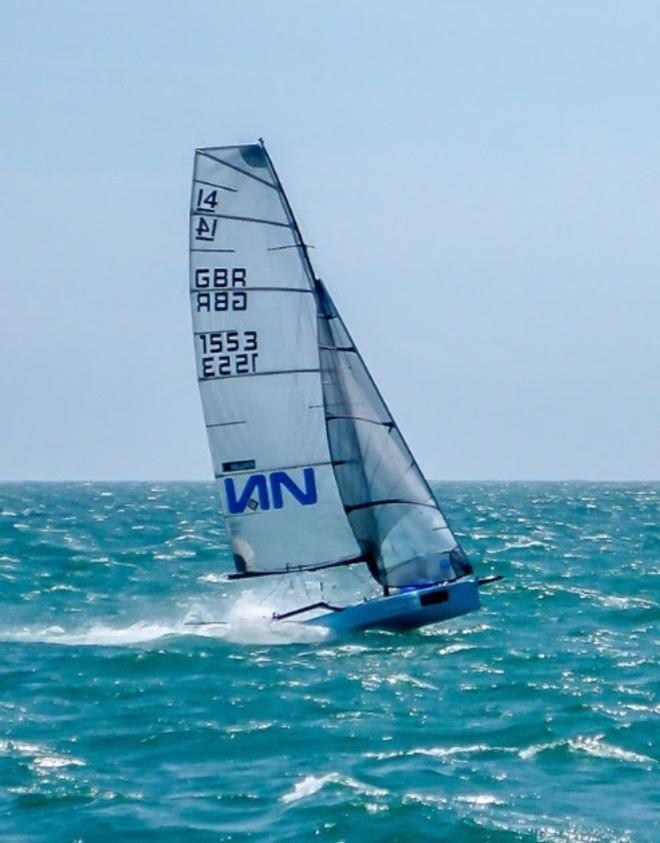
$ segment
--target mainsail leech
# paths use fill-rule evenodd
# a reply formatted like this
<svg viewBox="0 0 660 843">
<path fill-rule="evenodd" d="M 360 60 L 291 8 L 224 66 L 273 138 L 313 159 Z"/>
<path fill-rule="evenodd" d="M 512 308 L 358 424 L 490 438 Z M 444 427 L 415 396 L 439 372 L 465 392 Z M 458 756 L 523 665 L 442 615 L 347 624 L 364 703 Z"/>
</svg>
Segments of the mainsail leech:
<svg viewBox="0 0 660 843">
<path fill-rule="evenodd" d="M 316 278 L 298 223 L 263 143 L 196 151 L 191 202 L 190 257 L 190 290 L 198 378 L 214 470 L 239 575 L 254 576 L 284 573 L 366 561 L 373 576 L 385 586 L 405 586 L 470 573 L 470 567 L 322 282 Z"/>
</svg>

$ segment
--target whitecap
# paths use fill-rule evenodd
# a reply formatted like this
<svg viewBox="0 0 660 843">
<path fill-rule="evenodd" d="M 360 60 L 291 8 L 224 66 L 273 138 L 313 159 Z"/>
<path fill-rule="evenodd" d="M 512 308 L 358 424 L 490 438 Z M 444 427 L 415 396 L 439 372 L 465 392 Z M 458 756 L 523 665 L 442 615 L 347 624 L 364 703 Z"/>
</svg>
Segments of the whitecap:
<svg viewBox="0 0 660 843">
<path fill-rule="evenodd" d="M 436 806 L 448 804 L 448 800 L 442 797 L 436 796 L 432 794 L 428 794 L 411 791 L 404 794 L 402 798 L 402 804 L 411 803 L 421 804 L 427 806 Z"/>
<path fill-rule="evenodd" d="M 487 807 L 491 805 L 504 805 L 503 801 L 499 800 L 491 794 L 473 794 L 471 795 L 465 795 L 456 797 L 456 800 L 460 802 L 464 802 L 480 808 Z"/>
<path fill-rule="evenodd" d="M 415 688 L 439 691 L 438 687 L 432 684 L 403 673 L 399 674 L 385 675 L 383 678 L 383 682 L 390 685 L 407 684 Z"/>
<path fill-rule="evenodd" d="M 515 748 L 507 747 L 498 747 L 485 744 L 462 745 L 447 747 L 415 748 L 404 750 L 397 750 L 386 752 L 370 752 L 364 753 L 363 757 L 368 758 L 373 758 L 379 760 L 387 760 L 395 758 L 417 756 L 441 758 L 448 758 L 455 756 L 478 754 L 486 752 L 516 752 Z"/>
<path fill-rule="evenodd" d="M 617 746 L 606 743 L 602 741 L 602 735 L 598 735 L 591 737 L 579 737 L 573 740 L 568 740 L 568 745 L 572 750 L 583 752 L 594 757 L 614 759 L 631 763 L 648 765 L 652 766 L 656 763 L 653 758 L 627 750 Z"/>
<path fill-rule="evenodd" d="M 640 597 L 632 596 L 621 596 L 609 594 L 603 594 L 595 590 L 583 588 L 573 587 L 565 590 L 578 595 L 582 599 L 591 599 L 606 607 L 622 609 L 635 608 L 648 609 L 657 607 L 657 603 Z"/>
<path fill-rule="evenodd" d="M 519 757 L 525 760 L 530 760 L 540 753 L 564 746 L 568 747 L 571 752 L 582 752 L 593 757 L 603 758 L 621 761 L 629 763 L 640 764 L 651 766 L 656 764 L 653 758 L 627 750 L 617 746 L 608 744 L 602 741 L 603 735 L 594 736 L 578 736 L 577 738 L 538 744 L 519 750 Z"/>
<path fill-rule="evenodd" d="M 329 783 L 337 784 L 363 795 L 374 797 L 387 795 L 387 790 L 371 786 L 345 775 L 336 772 L 332 772 L 321 776 L 308 775 L 294 785 L 292 789 L 281 796 L 280 801 L 285 804 L 291 804 L 316 793 Z"/>
<path fill-rule="evenodd" d="M 85 766 L 86 762 L 79 758 L 54 752 L 47 747 L 37 743 L 10 739 L 8 740 L 0 740 L 0 756 L 23 756 L 30 759 L 29 766 L 39 775 L 45 774 L 49 771 L 72 767 L 80 767 Z"/>
<path fill-rule="evenodd" d="M 469 644 L 465 643 L 455 643 L 457 644 L 452 644 L 438 650 L 438 655 L 444 655 L 442 656 L 451 655 L 463 651 L 469 650 L 476 649 L 476 645 Z"/>
<path fill-rule="evenodd" d="M 526 760 L 532 759 L 542 752 L 556 748 L 564 743 L 563 741 L 556 741 L 545 743 L 535 744 L 519 750 L 518 754 L 521 759 Z"/>
<path fill-rule="evenodd" d="M 248 733 L 267 730 L 271 728 L 275 725 L 275 721 L 248 721 L 241 724 L 225 727 L 224 731 L 228 734 Z"/>
<path fill-rule="evenodd" d="M 27 755 L 35 755 L 46 750 L 39 744 L 30 742 L 8 739 L 10 740 L 0 740 L 0 754 L 5 756 L 18 754 Z"/>
<path fill-rule="evenodd" d="M 37 770 L 42 771 L 53 769 L 59 769 L 74 766 L 85 766 L 85 762 L 78 758 L 53 755 L 44 755 L 33 760 L 33 765 Z"/>
</svg>

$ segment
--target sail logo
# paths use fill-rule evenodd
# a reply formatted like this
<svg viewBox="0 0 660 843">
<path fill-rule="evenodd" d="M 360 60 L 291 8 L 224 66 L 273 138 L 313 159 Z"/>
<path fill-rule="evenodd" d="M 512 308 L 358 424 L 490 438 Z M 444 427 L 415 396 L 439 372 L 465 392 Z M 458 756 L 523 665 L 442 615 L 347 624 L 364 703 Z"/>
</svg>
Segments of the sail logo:
<svg viewBox="0 0 660 843">
<path fill-rule="evenodd" d="M 303 470 L 303 486 L 299 485 L 287 472 L 280 470 L 265 474 L 261 473 L 249 475 L 241 491 L 237 491 L 235 479 L 230 477 L 224 479 L 224 485 L 227 508 L 230 514 L 242 514 L 247 508 L 252 511 L 284 508 L 286 499 L 293 499 L 303 506 L 315 505 L 318 499 L 314 469 L 306 466 Z"/>
</svg>

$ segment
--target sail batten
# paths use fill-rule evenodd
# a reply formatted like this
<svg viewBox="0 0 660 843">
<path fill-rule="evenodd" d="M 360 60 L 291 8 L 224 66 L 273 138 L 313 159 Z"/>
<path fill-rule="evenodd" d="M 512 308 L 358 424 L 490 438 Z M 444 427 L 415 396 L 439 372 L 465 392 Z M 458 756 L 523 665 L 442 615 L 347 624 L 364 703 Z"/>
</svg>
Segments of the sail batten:
<svg viewBox="0 0 660 843">
<path fill-rule="evenodd" d="M 227 254 L 234 253 L 237 250 L 224 248 L 226 249 L 219 248 L 215 249 L 211 248 L 191 248 L 190 251 L 192 253 L 202 252 L 215 253 L 225 253 Z"/>
<path fill-rule="evenodd" d="M 288 287 L 254 286 L 250 285 L 250 293 L 261 292 L 286 293 L 304 294 L 313 295 L 313 290 L 309 289 L 302 289 L 295 287 Z M 217 292 L 217 288 L 209 288 L 191 287 L 189 290 L 190 293 L 198 293 L 204 290 L 208 292 Z M 217 250 L 220 251 L 234 251 L 232 250 Z"/>
<path fill-rule="evenodd" d="M 236 193 L 238 189 L 223 185 L 216 182 L 211 182 L 203 180 L 194 179 L 192 184 L 200 184 L 202 185 L 216 188 L 230 192 Z"/>
<path fill-rule="evenodd" d="M 190 217 L 198 217 L 200 216 L 218 219 L 225 219 L 251 223 L 271 225 L 286 228 L 290 228 L 291 224 L 283 222 L 258 218 L 215 213 L 208 211 L 193 211 Z"/>
<path fill-rule="evenodd" d="M 210 375 L 198 378 L 199 382 L 205 382 L 217 380 L 238 379 L 284 375 L 313 373 L 321 373 L 319 368 L 302 368 L 300 369 L 289 369 L 260 372 L 255 372 L 238 374 L 222 375 Z"/>
<path fill-rule="evenodd" d="M 376 507 L 392 505 L 419 506 L 426 506 L 435 510 L 436 506 L 435 503 L 406 499 L 393 498 L 389 499 L 381 499 L 362 502 L 349 505 L 345 505 L 345 511 L 350 512 L 372 507 Z"/>
<path fill-rule="evenodd" d="M 352 415 L 340 415 L 326 414 L 326 421 L 343 420 L 348 420 L 364 422 L 366 423 L 379 425 L 390 428 L 396 427 L 394 420 L 386 421 L 382 421 L 378 419 L 372 419 L 364 417 Z"/>
</svg>

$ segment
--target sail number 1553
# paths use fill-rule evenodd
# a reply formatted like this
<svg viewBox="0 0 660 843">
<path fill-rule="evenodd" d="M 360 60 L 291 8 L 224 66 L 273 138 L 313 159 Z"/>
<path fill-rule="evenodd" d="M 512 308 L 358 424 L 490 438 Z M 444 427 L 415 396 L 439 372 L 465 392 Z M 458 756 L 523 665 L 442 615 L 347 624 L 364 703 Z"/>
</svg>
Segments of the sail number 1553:
<svg viewBox="0 0 660 843">
<path fill-rule="evenodd" d="M 239 375 L 252 374 L 257 371 L 258 347 L 258 336 L 257 331 L 251 330 L 240 331 L 236 330 L 204 332 L 197 334 L 200 350 L 200 361 L 201 375 L 203 379 L 211 377 L 215 378 Z"/>
</svg>

